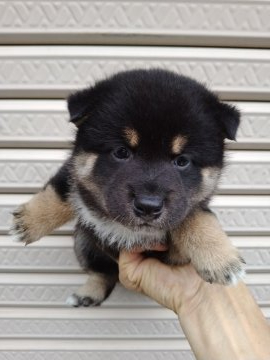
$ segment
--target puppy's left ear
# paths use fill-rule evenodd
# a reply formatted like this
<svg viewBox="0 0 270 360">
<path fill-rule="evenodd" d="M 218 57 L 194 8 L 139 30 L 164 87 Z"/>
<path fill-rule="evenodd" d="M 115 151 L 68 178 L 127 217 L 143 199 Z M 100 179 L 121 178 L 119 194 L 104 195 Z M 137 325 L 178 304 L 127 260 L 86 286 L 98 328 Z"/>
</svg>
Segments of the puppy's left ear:
<svg viewBox="0 0 270 360">
<path fill-rule="evenodd" d="M 222 129 L 224 133 L 224 137 L 230 140 L 235 140 L 236 138 L 237 129 L 238 129 L 240 122 L 240 114 L 239 110 L 232 106 L 225 103 L 219 103 L 218 120 L 220 122 L 223 129 Z"/>
</svg>

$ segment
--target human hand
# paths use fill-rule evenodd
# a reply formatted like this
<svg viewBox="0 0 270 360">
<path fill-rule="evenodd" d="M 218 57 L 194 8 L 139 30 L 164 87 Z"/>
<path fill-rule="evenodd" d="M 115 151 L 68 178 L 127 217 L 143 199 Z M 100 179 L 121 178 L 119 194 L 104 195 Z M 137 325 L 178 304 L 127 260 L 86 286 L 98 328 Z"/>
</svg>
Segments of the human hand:
<svg viewBox="0 0 270 360">
<path fill-rule="evenodd" d="M 119 260 L 119 277 L 120 281 L 126 288 L 140 292 L 145 294 L 156 301 L 160 304 L 172 310 L 179 315 L 179 314 L 188 303 L 188 306 L 196 306 L 195 303 L 200 300 L 200 290 L 203 286 L 203 281 L 196 272 L 191 264 L 180 266 L 171 266 L 161 263 L 158 259 L 146 257 L 140 250 L 133 252 L 128 252 L 124 251 L 120 253 Z M 159 251 L 163 251 L 167 249 L 162 246 L 158 246 L 150 250 Z"/>
<path fill-rule="evenodd" d="M 256 303 L 244 283 L 240 282 L 237 286 L 225 286 L 217 284 L 209 284 L 201 279 L 191 264 L 180 266 L 168 266 L 153 258 L 148 258 L 139 250 L 135 252 L 121 252 L 119 258 L 119 278 L 122 284 L 129 289 L 144 293 L 162 305 L 174 311 L 178 316 L 183 330 L 197 360 L 222 360 L 229 359 L 234 360 L 247 359 L 266 360 L 270 359 L 270 350 L 269 346 L 270 336 L 269 327 Z M 161 251 L 167 250 L 160 246 L 150 250 Z"/>
</svg>

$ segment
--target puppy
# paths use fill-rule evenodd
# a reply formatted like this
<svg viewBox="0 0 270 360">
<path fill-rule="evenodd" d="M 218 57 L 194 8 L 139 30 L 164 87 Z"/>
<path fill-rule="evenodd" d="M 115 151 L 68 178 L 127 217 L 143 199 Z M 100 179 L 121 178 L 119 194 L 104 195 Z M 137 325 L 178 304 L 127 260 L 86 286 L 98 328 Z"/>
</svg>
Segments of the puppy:
<svg viewBox="0 0 270 360">
<path fill-rule="evenodd" d="M 239 112 L 233 107 L 219 101 L 215 95 L 199 83 L 189 78 L 160 69 L 121 72 L 86 89 L 73 94 L 68 99 L 69 119 L 78 127 L 71 155 L 40 192 L 14 212 L 13 231 L 19 240 L 28 244 L 39 239 L 73 218 L 77 219 L 75 230 L 75 252 L 82 267 L 89 275 L 86 284 L 70 297 L 68 302 L 75 306 L 98 305 L 110 294 L 118 278 L 118 266 L 115 260 L 122 249 L 131 250 L 139 247 L 146 251 L 156 244 L 167 244 L 169 249 L 161 255 L 161 260 L 169 264 L 183 264 L 191 262 L 201 277 L 206 281 L 227 285 L 236 283 L 244 274 L 243 261 L 220 226 L 215 216 L 208 208 L 209 201 L 216 189 L 223 165 L 224 138 L 234 139 L 239 123 Z M 158 256 L 154 253 L 148 252 L 148 256 Z"/>
</svg>

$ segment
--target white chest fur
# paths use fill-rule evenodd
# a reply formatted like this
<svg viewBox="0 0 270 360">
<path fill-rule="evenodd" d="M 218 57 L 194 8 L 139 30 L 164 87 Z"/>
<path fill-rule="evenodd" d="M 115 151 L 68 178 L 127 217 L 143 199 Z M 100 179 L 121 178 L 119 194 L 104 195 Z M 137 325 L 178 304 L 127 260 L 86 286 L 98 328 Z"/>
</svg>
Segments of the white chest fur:
<svg viewBox="0 0 270 360">
<path fill-rule="evenodd" d="M 79 215 L 80 219 L 86 226 L 91 227 L 102 242 L 107 246 L 113 246 L 119 249 L 123 249 L 130 250 L 135 247 L 139 247 L 143 249 L 148 249 L 156 244 L 165 243 L 166 237 L 166 231 L 162 230 L 145 227 L 134 230 L 123 225 L 119 222 L 104 218 L 98 217 L 95 212 L 88 208 L 78 194 L 73 197 L 72 201 Z"/>
</svg>

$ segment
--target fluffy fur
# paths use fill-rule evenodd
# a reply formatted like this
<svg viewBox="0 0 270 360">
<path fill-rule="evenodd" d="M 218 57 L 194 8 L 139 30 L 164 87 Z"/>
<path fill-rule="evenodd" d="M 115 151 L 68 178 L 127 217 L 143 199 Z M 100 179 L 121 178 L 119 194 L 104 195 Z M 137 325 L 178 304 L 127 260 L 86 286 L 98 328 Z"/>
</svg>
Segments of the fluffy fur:
<svg viewBox="0 0 270 360">
<path fill-rule="evenodd" d="M 243 276 L 242 260 L 221 228 L 217 220 L 208 208 L 208 203 L 216 188 L 223 165 L 224 138 L 234 139 L 239 123 L 239 113 L 235 108 L 223 103 L 211 92 L 194 80 L 168 71 L 154 69 L 122 72 L 100 82 L 91 87 L 73 94 L 68 99 L 70 119 L 78 127 L 71 156 L 39 194 L 14 213 L 14 228 L 20 240 L 29 243 L 37 240 L 75 215 L 77 219 L 75 234 L 75 251 L 82 266 L 90 275 L 86 285 L 69 299 L 69 303 L 76 306 L 99 304 L 108 296 L 117 280 L 118 268 L 115 260 L 122 249 L 130 250 L 139 247 L 147 251 L 153 244 L 166 243 L 170 249 L 162 255 L 162 260 L 171 264 L 183 264 L 191 261 L 200 275 L 207 281 L 230 285 Z M 39 209 L 37 217 L 35 208 Z"/>
</svg>

